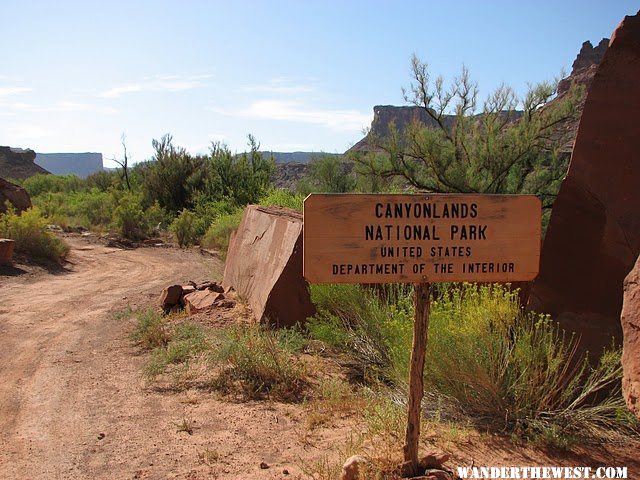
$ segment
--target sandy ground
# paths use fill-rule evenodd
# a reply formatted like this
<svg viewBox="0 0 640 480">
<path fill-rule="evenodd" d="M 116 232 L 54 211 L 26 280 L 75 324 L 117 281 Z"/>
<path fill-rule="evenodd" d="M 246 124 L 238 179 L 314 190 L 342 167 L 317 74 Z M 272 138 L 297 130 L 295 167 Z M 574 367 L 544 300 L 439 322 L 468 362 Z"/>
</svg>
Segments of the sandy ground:
<svg viewBox="0 0 640 480">
<path fill-rule="evenodd" d="M 59 479 L 190 478 L 261 479 L 298 478 L 296 464 L 302 450 L 278 439 L 296 437 L 298 407 L 261 403 L 230 403 L 194 392 L 164 393 L 147 387 L 140 373 L 144 358 L 128 339 L 134 323 L 129 319 L 118 319 L 113 315 L 127 306 L 147 305 L 155 302 L 163 286 L 175 282 L 221 278 L 221 263 L 208 256 L 166 248 L 116 249 L 72 239 L 72 250 L 67 267 L 62 272 L 0 276 L 0 479 Z M 176 425 L 186 419 L 194 425 L 193 435 L 178 431 Z M 266 462 L 268 469 L 260 469 L 260 462 Z M 322 439 L 315 450 L 322 452 Z"/>
<path fill-rule="evenodd" d="M 216 259 L 195 252 L 166 248 L 115 249 L 71 238 L 72 250 L 66 268 L 55 272 L 11 270 L 0 274 L 0 479 L 223 479 L 228 480 L 307 479 L 302 471 L 330 456 L 333 463 L 340 460 L 341 450 L 357 420 L 334 418 L 328 426 L 311 431 L 305 426 L 305 406 L 266 402 L 237 402 L 212 393 L 198 391 L 164 392 L 146 384 L 140 373 L 146 357 L 128 340 L 135 320 L 114 315 L 129 305 L 133 307 L 154 305 L 162 288 L 171 283 L 221 278 L 222 265 Z M 602 465 L 629 466 L 630 478 L 640 478 L 640 449 L 636 443 L 614 448 L 587 449 L 576 454 L 555 454 L 512 445 L 503 438 L 480 435 L 454 445 L 436 437 L 431 440 L 452 452 L 454 465 Z M 187 420 L 193 427 L 193 433 L 179 432 L 177 425 Z"/>
</svg>

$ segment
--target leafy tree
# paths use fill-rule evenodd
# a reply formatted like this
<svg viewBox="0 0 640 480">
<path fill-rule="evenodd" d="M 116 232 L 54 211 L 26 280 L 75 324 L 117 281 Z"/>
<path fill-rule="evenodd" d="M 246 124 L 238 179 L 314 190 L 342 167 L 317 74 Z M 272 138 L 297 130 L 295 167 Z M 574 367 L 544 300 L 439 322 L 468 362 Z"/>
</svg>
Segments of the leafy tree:
<svg viewBox="0 0 640 480">
<path fill-rule="evenodd" d="M 256 203 L 268 190 L 270 186 L 270 178 L 275 168 L 273 157 L 265 158 L 259 150 L 260 145 L 253 136 L 249 134 L 248 139 L 249 152 L 238 155 L 233 155 L 225 145 L 218 143 L 212 143 L 209 158 L 211 175 L 209 181 L 208 190 L 211 197 L 215 199 L 229 199 L 237 206 L 241 206 L 251 203 Z"/>
<path fill-rule="evenodd" d="M 203 188 L 206 177 L 206 158 L 198 156 L 191 156 L 184 148 L 174 146 L 172 135 L 166 134 L 159 140 L 153 140 L 152 144 L 155 151 L 155 155 L 150 162 L 140 168 L 146 205 L 151 205 L 155 201 L 169 212 L 176 214 L 184 208 L 192 207 L 192 199 L 194 192 Z"/>
<path fill-rule="evenodd" d="M 442 76 L 433 80 L 426 64 L 413 55 L 411 61 L 412 83 L 402 92 L 406 101 L 423 109 L 432 125 L 426 125 L 416 120 L 401 132 L 391 124 L 386 138 L 371 137 L 375 152 L 354 156 L 359 171 L 383 179 L 400 177 L 417 189 L 438 193 L 527 193 L 539 195 L 545 208 L 550 208 L 557 193 L 561 180 L 566 172 L 568 159 L 559 154 L 558 126 L 575 115 L 581 92 L 577 87 L 550 103 L 557 93 L 555 83 L 545 82 L 530 87 L 524 98 L 519 98 L 511 87 L 501 86 L 490 95 L 479 110 L 477 84 L 471 80 L 467 69 L 463 67 L 461 74 L 446 88 Z"/>
</svg>

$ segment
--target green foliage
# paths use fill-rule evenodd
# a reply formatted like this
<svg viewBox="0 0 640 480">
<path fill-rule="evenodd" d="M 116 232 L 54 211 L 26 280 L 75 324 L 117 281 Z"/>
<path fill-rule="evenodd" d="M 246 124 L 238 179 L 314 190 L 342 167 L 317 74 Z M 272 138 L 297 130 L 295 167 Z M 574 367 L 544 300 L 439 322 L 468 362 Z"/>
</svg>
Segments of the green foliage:
<svg viewBox="0 0 640 480">
<path fill-rule="evenodd" d="M 162 344 L 157 345 L 153 352 L 151 357 L 145 365 L 144 372 L 148 378 L 153 379 L 165 372 L 168 366 L 180 364 L 187 364 L 198 355 L 206 351 L 209 347 L 208 339 L 202 327 L 194 323 L 188 322 L 178 323 L 172 330 L 165 326 L 166 341 Z"/>
<path fill-rule="evenodd" d="M 292 344 L 290 335 L 283 336 L 257 325 L 248 327 L 243 326 L 229 328 L 222 331 L 219 337 L 220 343 L 214 356 L 215 360 L 223 365 L 221 380 L 227 387 L 232 386 L 234 382 L 239 382 L 243 392 L 248 398 L 262 398 L 267 395 L 280 400 L 296 400 L 300 398 L 306 386 L 304 367 L 290 355 Z"/>
<path fill-rule="evenodd" d="M 84 181 L 75 175 L 61 175 L 39 174 L 25 179 L 22 183 L 22 185 L 29 194 L 32 197 L 40 195 L 46 192 L 75 192 L 84 189 Z"/>
<path fill-rule="evenodd" d="M 138 345 L 145 349 L 151 350 L 158 347 L 162 347 L 166 346 L 170 339 L 170 332 L 169 332 L 166 318 L 159 312 L 153 309 L 147 309 L 147 310 L 136 312 L 137 320 L 137 324 L 131 335 L 131 339 Z"/>
<path fill-rule="evenodd" d="M 625 405 L 620 392 L 621 375 L 620 350 L 611 350 L 604 353 L 598 366 L 592 369 L 585 359 L 577 358 L 575 338 L 566 336 L 547 316 L 521 313 L 516 293 L 497 285 L 479 286 L 465 284 L 441 288 L 432 302 L 425 374 L 426 389 L 438 398 L 439 408 L 464 414 L 483 424 L 490 424 L 529 438 L 562 446 L 575 437 L 602 437 L 612 431 L 637 429 L 636 423 L 619 416 Z M 410 291 L 399 287 L 380 292 L 353 285 L 312 285 L 312 297 L 318 308 L 318 315 L 308 323 L 311 335 L 354 357 L 364 370 L 363 379 L 370 381 L 381 380 L 386 383 L 402 385 L 408 382 L 408 369 L 411 346 L 413 309 Z"/>
<path fill-rule="evenodd" d="M 357 181 L 353 169 L 353 164 L 340 156 L 330 155 L 326 155 L 312 159 L 309 163 L 309 172 L 306 177 L 301 180 L 298 185 L 298 190 L 305 195 L 313 192 L 336 193 L 347 193 L 355 190 Z"/>
<path fill-rule="evenodd" d="M 260 146 L 253 136 L 249 135 L 249 144 L 250 150 L 240 155 L 233 155 L 225 146 L 218 143 L 212 144 L 209 157 L 211 174 L 209 188 L 210 195 L 215 195 L 219 198 L 230 199 L 236 206 L 242 206 L 252 203 L 256 203 L 268 190 L 270 186 L 270 178 L 275 168 L 274 158 L 265 159 L 259 150 Z"/>
<path fill-rule="evenodd" d="M 47 230 L 47 221 L 42 215 L 39 209 L 35 207 L 18 214 L 7 202 L 8 209 L 6 213 L 0 215 L 0 237 L 8 238 L 15 240 L 15 251 L 38 259 L 59 262 L 65 258 L 69 251 L 69 246 L 62 240 Z"/>
<path fill-rule="evenodd" d="M 280 188 L 275 188 L 270 190 L 267 194 L 260 199 L 259 204 L 263 206 L 277 206 L 289 208 L 302 212 L 303 209 L 304 195 L 298 193 L 294 193 L 288 190 Z"/>
<path fill-rule="evenodd" d="M 142 195 L 130 192 L 123 192 L 118 201 L 117 207 L 113 213 L 114 224 L 120 234 L 125 238 L 133 240 L 139 240 L 144 238 L 148 235 L 149 229 L 149 223 L 142 206 Z"/>
<path fill-rule="evenodd" d="M 175 235 L 180 247 L 185 247 L 193 244 L 195 240 L 195 215 L 190 211 L 186 209 L 183 209 L 170 225 L 170 229 Z"/>
<path fill-rule="evenodd" d="M 206 162 L 204 157 L 194 156 L 189 155 L 185 149 L 181 147 L 174 146 L 172 136 L 167 134 L 160 139 L 152 142 L 155 154 L 152 160 L 139 168 L 142 179 L 142 185 L 146 201 L 149 205 L 157 201 L 161 207 L 174 214 L 184 209 L 192 206 L 192 196 L 198 189 L 202 189 L 206 180 Z"/>
<path fill-rule="evenodd" d="M 538 195 L 546 208 L 551 206 L 567 168 L 568 158 L 559 154 L 560 142 L 554 127 L 575 115 L 581 92 L 577 87 L 552 103 L 548 103 L 556 94 L 555 84 L 550 82 L 533 85 L 522 99 L 510 87 L 502 86 L 487 98 L 482 109 L 478 108 L 478 89 L 465 68 L 447 89 L 442 78 L 432 79 L 426 64 L 413 55 L 412 60 L 412 85 L 404 92 L 406 101 L 423 109 L 430 120 L 430 127 L 416 121 L 400 132 L 391 124 L 387 138 L 371 138 L 372 144 L 386 153 L 354 157 L 361 169 L 378 178 L 401 177 L 412 187 L 438 193 L 529 193 Z"/>
<path fill-rule="evenodd" d="M 318 310 L 316 317 L 309 320 L 308 327 L 313 337 L 348 353 L 356 359 L 364 379 L 373 382 L 396 383 L 406 379 L 408 361 L 405 363 L 411 342 L 412 326 L 411 293 L 407 287 L 400 285 L 388 286 L 387 291 L 380 296 L 368 288 L 358 285 L 311 285 L 311 297 Z"/>
<path fill-rule="evenodd" d="M 228 249 L 231 233 L 238 228 L 243 214 L 243 209 L 236 209 L 233 213 L 222 215 L 211 225 L 201 240 L 201 244 L 204 248 L 215 249 L 219 250 L 223 257 L 225 256 Z"/>
</svg>

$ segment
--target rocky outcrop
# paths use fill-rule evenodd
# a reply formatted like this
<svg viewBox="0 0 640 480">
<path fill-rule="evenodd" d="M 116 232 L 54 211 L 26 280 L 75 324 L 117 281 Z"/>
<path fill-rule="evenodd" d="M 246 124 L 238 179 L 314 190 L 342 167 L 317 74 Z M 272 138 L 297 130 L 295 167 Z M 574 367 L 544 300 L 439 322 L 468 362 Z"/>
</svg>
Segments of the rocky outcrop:
<svg viewBox="0 0 640 480">
<path fill-rule="evenodd" d="M 0 213 L 6 212 L 6 202 L 8 201 L 15 208 L 17 212 L 21 212 L 31 207 L 32 206 L 30 198 L 26 190 L 20 186 L 14 184 L 0 177 Z"/>
<path fill-rule="evenodd" d="M 233 287 L 248 303 L 256 320 L 271 325 L 284 327 L 302 323 L 315 312 L 308 290 L 308 285 L 302 275 L 302 215 L 294 210 L 277 207 L 262 207 L 250 204 L 246 209 L 236 233 L 232 236 L 225 266 L 223 285 L 227 287 Z"/>
<path fill-rule="evenodd" d="M 586 99 L 568 172 L 554 205 L 542 251 L 540 273 L 531 291 L 528 308 L 552 314 L 564 328 L 581 334 L 581 346 L 594 352 L 609 344 L 612 337 L 621 339 L 620 317 L 624 279 L 632 267 L 640 251 L 640 168 L 640 123 L 637 118 L 640 107 L 640 15 L 626 17 L 616 30 L 595 75 Z"/>
<path fill-rule="evenodd" d="M 309 171 L 309 163 L 284 163 L 282 164 L 276 164 L 276 167 L 271 177 L 271 183 L 279 188 L 286 188 L 294 191 L 299 181 L 307 175 Z"/>
<path fill-rule="evenodd" d="M 15 241 L 10 239 L 6 239 L 0 238 L 0 266 L 8 266 L 12 265 L 14 248 L 15 248 Z"/>
<path fill-rule="evenodd" d="M 84 153 L 36 153 L 35 163 L 52 173 L 58 175 L 64 175 L 71 174 L 84 178 L 92 174 L 103 170 L 103 158 L 101 153 L 88 152 Z"/>
<path fill-rule="evenodd" d="M 366 136 L 349 149 L 349 151 L 360 152 L 375 150 L 372 139 L 385 139 L 389 134 L 389 128 L 392 123 L 398 131 L 402 132 L 413 122 L 418 122 L 431 127 L 435 127 L 436 123 L 427 113 L 423 108 L 415 106 L 402 106 L 378 105 L 373 107 L 374 117 L 370 129 Z M 452 124 L 455 117 L 450 115 L 444 115 L 445 124 Z"/>
<path fill-rule="evenodd" d="M 401 106 L 379 105 L 374 107 L 374 117 L 368 134 L 353 146 L 349 151 L 363 152 L 375 150 L 373 138 L 385 139 L 389 134 L 389 126 L 392 122 L 401 133 L 412 122 L 417 121 L 427 126 L 436 127 L 435 122 L 421 107 L 411 106 Z M 610 41 L 604 37 L 594 49 L 590 41 L 585 41 L 572 66 L 572 73 L 558 83 L 558 95 L 563 96 L 574 82 L 584 86 L 588 90 L 598 65 L 602 59 Z M 577 130 L 577 116 L 556 126 L 555 131 L 551 133 L 552 139 L 561 145 L 561 151 L 567 155 L 571 153 Z M 455 116 L 445 115 L 444 119 L 445 125 L 452 125 Z M 582 109 L 583 104 L 577 108 Z"/>
<path fill-rule="evenodd" d="M 37 154 L 33 150 L 27 149 L 12 148 L 7 146 L 0 146 L 0 176 L 13 179 L 24 179 L 37 174 L 46 174 L 50 172 L 34 163 Z"/>
<path fill-rule="evenodd" d="M 634 268 L 625 279 L 623 305 L 621 319 L 623 334 L 623 348 L 622 363 L 624 372 L 623 383 L 623 390 L 625 399 L 630 410 L 640 419 L 640 258 L 639 256 Z"/>
</svg>

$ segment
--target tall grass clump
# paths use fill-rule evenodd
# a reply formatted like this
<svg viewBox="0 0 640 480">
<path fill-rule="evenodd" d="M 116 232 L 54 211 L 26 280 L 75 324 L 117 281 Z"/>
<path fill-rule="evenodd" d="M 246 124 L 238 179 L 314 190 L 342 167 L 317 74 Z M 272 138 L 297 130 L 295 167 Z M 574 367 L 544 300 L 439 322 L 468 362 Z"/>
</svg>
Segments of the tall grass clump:
<svg viewBox="0 0 640 480">
<path fill-rule="evenodd" d="M 446 409 L 447 413 L 462 415 L 484 426 L 489 425 L 529 438 L 565 447 L 574 438 L 606 436 L 617 430 L 633 431 L 637 426 L 623 415 L 624 403 L 620 390 L 621 379 L 620 350 L 612 349 L 605 352 L 596 366 L 591 366 L 586 357 L 579 356 L 576 338 L 565 333 L 548 316 L 522 313 L 516 293 L 501 285 L 463 285 L 435 288 L 431 308 L 429 336 L 425 369 L 425 383 L 429 400 L 428 410 Z M 318 314 L 308 323 L 311 335 L 353 357 L 365 370 L 373 368 L 373 377 L 406 390 L 411 344 L 413 313 L 412 295 L 406 288 L 396 287 L 380 291 L 353 285 L 325 285 L 312 287 L 312 298 L 318 307 Z"/>
<path fill-rule="evenodd" d="M 365 381 L 381 381 L 385 383 L 396 383 L 404 381 L 408 374 L 408 360 L 410 353 L 407 347 L 411 345 L 412 325 L 412 300 L 410 288 L 400 285 L 387 286 L 384 290 L 374 290 L 358 285 L 312 285 L 311 290 L 312 299 L 318 310 L 318 314 L 307 323 L 311 336 L 338 350 L 346 352 L 356 360 L 356 365 Z"/>
<path fill-rule="evenodd" d="M 221 368 L 219 384 L 229 388 L 239 384 L 243 394 L 249 398 L 255 399 L 267 397 L 288 401 L 300 399 L 306 387 L 306 373 L 304 365 L 292 355 L 301 349 L 301 343 L 293 337 L 299 337 L 294 333 L 284 334 L 269 330 L 259 325 L 230 327 L 222 330 L 218 335 L 219 343 L 212 357 Z"/>
<path fill-rule="evenodd" d="M 37 259 L 60 262 L 65 258 L 69 251 L 69 246 L 61 239 L 47 229 L 47 220 L 42 215 L 39 209 L 34 207 L 18 214 L 10 205 L 5 214 L 0 214 L 0 236 L 15 240 L 15 251 Z"/>
</svg>

